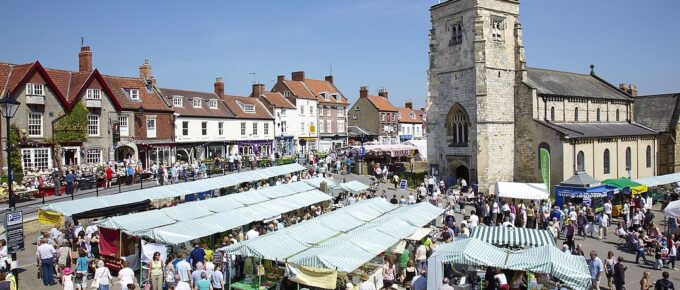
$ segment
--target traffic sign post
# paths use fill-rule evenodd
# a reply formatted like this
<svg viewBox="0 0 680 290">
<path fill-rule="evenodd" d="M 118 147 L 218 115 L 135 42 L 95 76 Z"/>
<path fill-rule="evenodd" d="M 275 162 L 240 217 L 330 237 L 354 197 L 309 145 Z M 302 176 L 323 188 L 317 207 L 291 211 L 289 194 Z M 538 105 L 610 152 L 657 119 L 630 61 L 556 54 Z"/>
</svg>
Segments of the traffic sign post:
<svg viewBox="0 0 680 290">
<path fill-rule="evenodd" d="M 6 215 L 5 223 L 7 242 L 7 251 L 12 257 L 12 262 L 11 269 L 14 276 L 17 284 L 17 289 L 19 282 L 18 272 L 18 268 L 17 251 L 24 251 L 24 240 L 23 219 L 23 215 L 22 211 L 16 211 L 14 212 L 8 212 Z"/>
<path fill-rule="evenodd" d="M 402 190 L 406 190 L 407 188 L 407 181 L 406 179 L 402 179 L 400 182 L 399 187 Z"/>
</svg>

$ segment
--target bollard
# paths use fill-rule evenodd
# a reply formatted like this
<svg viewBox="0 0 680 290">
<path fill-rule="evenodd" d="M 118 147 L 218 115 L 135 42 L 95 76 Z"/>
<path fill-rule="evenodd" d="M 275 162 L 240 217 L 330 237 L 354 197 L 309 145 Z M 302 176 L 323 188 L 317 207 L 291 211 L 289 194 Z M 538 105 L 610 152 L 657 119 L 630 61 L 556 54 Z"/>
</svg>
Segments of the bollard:
<svg viewBox="0 0 680 290">
<path fill-rule="evenodd" d="M 117 192 L 121 193 L 121 184 L 120 175 L 117 179 L 118 183 L 118 187 L 119 191 Z"/>
</svg>

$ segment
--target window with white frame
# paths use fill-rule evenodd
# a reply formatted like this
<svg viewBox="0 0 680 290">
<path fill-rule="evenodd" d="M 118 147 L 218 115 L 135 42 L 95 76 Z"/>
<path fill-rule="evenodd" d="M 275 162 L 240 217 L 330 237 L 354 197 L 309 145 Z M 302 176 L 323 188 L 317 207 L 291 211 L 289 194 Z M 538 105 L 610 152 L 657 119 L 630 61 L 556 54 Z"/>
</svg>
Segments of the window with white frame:
<svg viewBox="0 0 680 290">
<path fill-rule="evenodd" d="M 240 124 L 241 130 L 241 135 L 244 136 L 246 135 L 246 124 L 245 122 L 241 122 Z"/>
<path fill-rule="evenodd" d="M 202 122 L 201 125 L 202 134 L 203 136 L 207 136 L 207 122 Z"/>
<path fill-rule="evenodd" d="M 309 114 L 310 116 L 314 116 L 314 106 L 310 106 L 309 109 Z"/>
<path fill-rule="evenodd" d="M 331 133 L 332 131 L 332 123 L 329 119 L 326 123 L 326 131 L 327 133 Z M 321 128 L 322 127 L 324 126 L 320 124 Z"/>
<path fill-rule="evenodd" d="M 325 125 L 324 120 L 319 120 L 319 131 L 320 133 L 324 133 L 326 131 L 325 128 L 324 123 Z"/>
<path fill-rule="evenodd" d="M 101 163 L 103 159 L 102 158 L 102 149 L 89 149 L 86 154 L 86 162 L 89 163 Z"/>
<path fill-rule="evenodd" d="M 290 95 L 290 91 L 284 91 L 283 94 L 284 97 L 289 97 Z"/>
<path fill-rule="evenodd" d="M 218 107 L 218 105 L 217 100 L 213 99 L 212 99 L 210 100 L 209 101 L 209 108 L 212 109 L 217 109 Z"/>
<path fill-rule="evenodd" d="M 327 93 L 321 93 L 321 97 L 322 96 L 324 100 L 328 100 L 329 96 L 329 94 Z"/>
<path fill-rule="evenodd" d="M 280 124 L 281 133 L 286 133 L 287 126 L 287 122 L 286 121 L 282 121 Z"/>
<path fill-rule="evenodd" d="M 319 116 L 323 116 L 324 111 L 324 107 L 322 106 L 320 106 L 318 112 L 319 112 Z"/>
<path fill-rule="evenodd" d="M 182 135 L 184 136 L 188 136 L 189 134 L 189 122 L 187 121 L 183 121 L 182 124 Z"/>
<path fill-rule="evenodd" d="M 224 122 L 219 122 L 218 125 L 218 133 L 221 137 L 224 133 Z"/>
<path fill-rule="evenodd" d="M 334 107 L 328 107 L 326 111 L 326 116 L 331 116 L 331 112 Z M 320 116 L 324 114 L 320 113 L 319 116 L 320 114 Z"/>
<path fill-rule="evenodd" d="M 201 101 L 203 101 L 199 98 L 193 98 L 192 100 L 192 104 L 194 108 L 198 108 L 201 107 Z"/>
<path fill-rule="evenodd" d="M 257 135 L 258 133 L 258 122 L 253 122 L 252 127 L 252 133 L 253 135 Z"/>
<path fill-rule="evenodd" d="M 300 126 L 300 133 L 305 133 L 308 131 L 306 130 L 305 129 L 305 124 L 306 123 L 302 122 L 300 124 L 301 128 Z"/>
<path fill-rule="evenodd" d="M 120 137 L 121 136 L 129 136 L 129 129 L 128 120 L 128 116 L 119 116 L 118 120 L 119 122 L 119 127 L 118 125 Z"/>
<path fill-rule="evenodd" d="M 263 130 L 263 134 L 266 135 L 270 134 L 269 133 L 269 123 L 264 123 L 263 126 L 264 126 Z"/>
<path fill-rule="evenodd" d="M 331 95 L 337 102 L 339 99 L 339 94 L 333 94 Z"/>
<path fill-rule="evenodd" d="M 41 113 L 33 113 L 33 112 L 28 114 L 28 136 L 33 137 L 42 137 L 43 135 L 43 114 Z"/>
<path fill-rule="evenodd" d="M 140 99 L 139 89 L 126 89 L 125 91 L 129 96 L 131 100 L 135 101 L 139 101 Z"/>
<path fill-rule="evenodd" d="M 353 120 L 357 120 L 358 119 L 358 115 L 354 114 L 353 113 L 352 118 Z"/>
<path fill-rule="evenodd" d="M 345 131 L 345 121 L 343 120 L 337 120 L 337 132 L 340 133 L 344 133 Z"/>
<path fill-rule="evenodd" d="M 51 168 L 51 153 L 49 148 L 25 148 L 21 149 L 22 165 L 25 170 L 39 169 L 43 170 Z"/>
<path fill-rule="evenodd" d="M 339 117 L 343 117 L 344 119 L 345 112 L 344 107 L 337 107 L 337 109 L 336 116 Z"/>
<path fill-rule="evenodd" d="M 183 98 L 180 96 L 173 96 L 173 106 L 182 107 L 183 105 Z"/>
<path fill-rule="evenodd" d="M 100 136 L 99 119 L 99 115 L 88 114 L 88 135 L 91 136 Z"/>
<path fill-rule="evenodd" d="M 26 94 L 29 95 L 40 95 L 44 96 L 45 95 L 44 84 L 31 83 L 27 83 L 26 86 Z"/>
<path fill-rule="evenodd" d="M 157 121 L 155 117 L 147 116 L 146 120 L 147 134 L 147 138 L 156 138 L 157 134 Z"/>
<path fill-rule="evenodd" d="M 91 88 L 86 90 L 86 99 L 90 99 L 99 100 L 101 99 L 101 89 Z"/>
<path fill-rule="evenodd" d="M 385 113 L 381 113 L 381 121 L 384 122 L 385 122 L 386 118 L 386 114 Z"/>
<path fill-rule="evenodd" d="M 301 106 L 300 109 L 300 115 L 302 116 L 306 115 L 305 114 L 304 106 Z"/>
<path fill-rule="evenodd" d="M 287 110 L 286 109 L 282 109 L 281 112 L 281 116 L 286 116 L 286 112 Z"/>
<path fill-rule="evenodd" d="M 237 101 L 237 103 L 240 107 L 245 113 L 255 113 L 255 105 L 251 104 L 241 103 L 243 102 Z"/>
</svg>

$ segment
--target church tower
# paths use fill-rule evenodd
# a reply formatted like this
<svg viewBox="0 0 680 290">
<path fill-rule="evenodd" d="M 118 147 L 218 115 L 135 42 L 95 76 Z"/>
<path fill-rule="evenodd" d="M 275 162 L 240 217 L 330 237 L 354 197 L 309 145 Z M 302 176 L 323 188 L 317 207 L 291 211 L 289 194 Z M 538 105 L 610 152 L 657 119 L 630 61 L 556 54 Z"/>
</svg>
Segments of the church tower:
<svg viewBox="0 0 680 290">
<path fill-rule="evenodd" d="M 464 178 L 469 184 L 478 183 L 481 191 L 488 192 L 497 181 L 512 181 L 514 174 L 514 99 L 516 79 L 520 79 L 524 64 L 519 17 L 519 0 L 450 0 L 431 7 L 431 20 L 428 80 L 430 105 L 428 112 L 428 158 L 431 173 L 440 176 L 445 182 Z"/>
</svg>

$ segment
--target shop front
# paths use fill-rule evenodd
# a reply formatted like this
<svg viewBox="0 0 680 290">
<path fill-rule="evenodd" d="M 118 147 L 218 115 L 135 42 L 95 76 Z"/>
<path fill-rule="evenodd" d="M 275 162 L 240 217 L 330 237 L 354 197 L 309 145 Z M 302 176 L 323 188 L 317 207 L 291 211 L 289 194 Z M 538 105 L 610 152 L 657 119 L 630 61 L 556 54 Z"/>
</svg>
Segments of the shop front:
<svg viewBox="0 0 680 290">
<path fill-rule="evenodd" d="M 294 136 L 278 136 L 275 140 L 275 151 L 276 151 L 284 155 L 290 155 L 294 153 L 295 152 L 295 148 L 296 142 L 294 138 Z"/>
<path fill-rule="evenodd" d="M 238 150 L 239 154 L 244 155 L 249 155 L 256 154 L 260 155 L 263 154 L 268 154 L 272 153 L 273 145 L 272 140 L 245 140 L 243 141 L 236 141 L 236 145 L 238 146 Z"/>
<path fill-rule="evenodd" d="M 337 135 L 327 136 L 320 136 L 317 150 L 320 151 L 331 151 L 346 146 L 347 142 L 347 136 L 345 135 L 341 135 L 335 134 Z"/>
<path fill-rule="evenodd" d="M 312 152 L 317 150 L 318 142 L 318 138 L 314 137 L 303 137 L 299 139 L 299 152 L 307 154 L 307 153 Z"/>
</svg>

